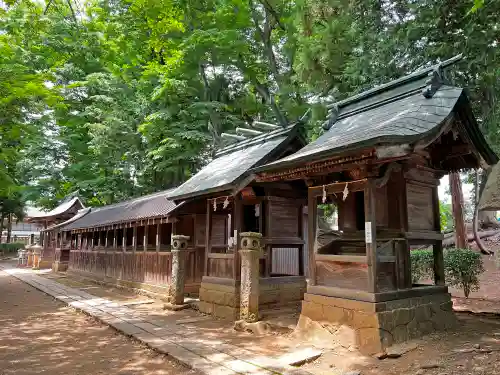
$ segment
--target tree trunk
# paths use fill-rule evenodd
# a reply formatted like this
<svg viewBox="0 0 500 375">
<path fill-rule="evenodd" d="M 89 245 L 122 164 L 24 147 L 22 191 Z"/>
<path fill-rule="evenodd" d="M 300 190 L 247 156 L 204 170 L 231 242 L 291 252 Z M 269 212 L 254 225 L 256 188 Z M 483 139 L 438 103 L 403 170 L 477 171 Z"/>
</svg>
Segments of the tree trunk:
<svg viewBox="0 0 500 375">
<path fill-rule="evenodd" d="M 7 230 L 7 234 L 6 243 L 10 243 L 11 241 L 12 223 L 12 214 L 8 214 Z"/>
<path fill-rule="evenodd" d="M 478 213 L 479 195 L 479 172 L 476 168 L 474 185 L 475 191 L 474 197 L 475 197 L 474 207 L 473 228 L 473 233 L 475 242 L 482 254 L 488 255 L 493 253 L 487 249 L 483 242 L 478 233 L 478 217 L 479 211 Z"/>
<path fill-rule="evenodd" d="M 496 219 L 496 211 L 479 211 L 478 214 L 478 224 L 480 229 L 499 228 L 500 225 Z M 483 170 L 481 181 L 479 187 L 479 194 L 477 194 L 477 202 L 479 202 L 479 198 L 482 194 L 486 184 L 491 172 L 491 168 Z"/>
<path fill-rule="evenodd" d="M 4 226 L 4 217 L 5 219 L 3 212 L 0 216 L 0 244 L 2 243 L 2 239 Z"/>
<path fill-rule="evenodd" d="M 457 248 L 467 248 L 466 231 L 464 220 L 463 211 L 463 196 L 461 182 L 459 173 L 455 172 L 449 174 L 449 183 L 451 192 L 452 202 L 452 208 L 454 220 L 456 241 L 455 242 Z"/>
</svg>

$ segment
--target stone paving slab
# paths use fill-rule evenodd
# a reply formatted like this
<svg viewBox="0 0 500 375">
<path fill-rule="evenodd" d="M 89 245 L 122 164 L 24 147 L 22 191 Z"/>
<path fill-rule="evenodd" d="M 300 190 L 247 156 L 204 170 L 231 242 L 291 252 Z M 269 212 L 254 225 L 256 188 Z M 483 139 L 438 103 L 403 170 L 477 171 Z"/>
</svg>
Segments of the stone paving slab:
<svg viewBox="0 0 500 375">
<path fill-rule="evenodd" d="M 180 362 L 207 375 L 219 375 L 250 374 L 261 375 L 284 374 L 292 374 L 296 369 L 286 365 L 278 359 L 260 356 L 250 350 L 226 343 L 213 344 L 204 340 L 200 340 L 190 335 L 184 335 L 182 328 L 175 324 L 166 323 L 154 318 L 148 319 L 147 315 L 140 318 L 134 317 L 135 311 L 127 307 L 107 299 L 98 297 L 83 291 L 60 284 L 54 280 L 38 276 L 33 271 L 25 269 L 17 269 L 0 265 L 0 269 L 17 278 L 76 309 L 96 318 L 102 322 L 164 354 L 171 356 Z"/>
</svg>

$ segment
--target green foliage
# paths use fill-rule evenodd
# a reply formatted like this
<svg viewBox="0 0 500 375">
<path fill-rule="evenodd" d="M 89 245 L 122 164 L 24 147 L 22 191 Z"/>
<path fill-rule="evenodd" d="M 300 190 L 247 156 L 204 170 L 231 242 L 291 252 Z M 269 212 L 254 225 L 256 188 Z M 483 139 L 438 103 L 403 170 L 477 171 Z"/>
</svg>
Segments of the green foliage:
<svg viewBox="0 0 500 375">
<path fill-rule="evenodd" d="M 434 261 L 433 254 L 432 250 L 425 249 L 421 250 L 412 250 L 410 258 L 411 262 L 412 282 L 415 284 L 419 282 L 419 280 L 428 279 L 433 277 L 433 265 Z"/>
<path fill-rule="evenodd" d="M 9 197 L 15 192 L 44 207 L 51 208 L 67 195 L 76 192 L 90 205 L 100 205 L 175 186 L 187 179 L 208 161 L 221 143 L 221 133 L 258 120 L 279 123 L 294 121 L 310 107 L 313 111 L 306 130 L 311 138 L 318 137 L 326 103 L 349 95 L 462 52 L 466 59 L 455 68 L 454 80 L 468 89 L 479 123 L 494 148 L 500 151 L 499 50 L 496 42 L 500 18 L 500 1 L 447 0 L 401 1 L 396 2 L 331 0 L 217 0 L 137 0 L 92 0 L 84 2 L 19 0 L 6 2 L 0 9 L 0 186 L 0 196 Z M 448 219 L 443 229 L 451 227 Z"/>
<path fill-rule="evenodd" d="M 441 231 L 445 231 L 444 232 L 452 230 L 454 226 L 454 223 L 452 211 L 452 206 L 450 203 L 446 203 L 442 201 L 441 200 L 439 204 L 440 212 L 440 219 Z"/>
<path fill-rule="evenodd" d="M 479 277 L 484 270 L 481 254 L 468 249 L 450 249 L 443 252 L 446 283 L 451 286 L 457 287 L 462 289 L 466 298 L 468 298 L 471 291 L 475 291 L 479 290 Z M 432 249 L 425 249 L 411 251 L 411 260 L 412 282 L 416 284 L 419 280 L 433 278 L 433 253 Z"/>
<path fill-rule="evenodd" d="M 445 273 L 447 282 L 449 285 L 458 287 L 462 289 L 466 298 L 468 298 L 470 292 L 479 290 L 479 276 L 484 270 L 481 254 L 467 249 L 453 249 L 445 252 Z"/>
<path fill-rule="evenodd" d="M 0 243 L 0 252 L 5 255 L 5 254 L 9 254 L 16 253 L 19 249 L 23 249 L 25 246 L 25 244 L 23 243 Z"/>
</svg>

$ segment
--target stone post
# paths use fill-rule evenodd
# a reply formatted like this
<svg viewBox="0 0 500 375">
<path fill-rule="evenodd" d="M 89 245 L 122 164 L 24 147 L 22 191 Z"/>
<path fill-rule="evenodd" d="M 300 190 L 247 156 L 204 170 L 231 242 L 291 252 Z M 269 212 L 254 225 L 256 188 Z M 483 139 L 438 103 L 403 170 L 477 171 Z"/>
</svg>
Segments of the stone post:
<svg viewBox="0 0 500 375">
<path fill-rule="evenodd" d="M 32 267 L 33 265 L 33 252 L 31 248 L 34 244 L 29 245 L 25 246 L 25 248 L 27 252 L 27 261 L 26 266 L 28 267 Z"/>
<path fill-rule="evenodd" d="M 32 246 L 31 249 L 33 253 L 33 263 L 32 268 L 35 269 L 39 269 L 42 255 L 42 246 L 36 244 Z"/>
<path fill-rule="evenodd" d="M 240 234 L 241 240 L 241 244 L 239 252 L 241 257 L 241 275 L 240 298 L 240 319 L 250 322 L 255 322 L 259 320 L 259 259 L 262 252 L 261 243 L 262 236 L 260 233 L 248 232 L 244 232 Z"/>
<path fill-rule="evenodd" d="M 171 293 L 171 305 L 176 306 L 184 306 L 184 292 L 185 272 L 186 252 L 188 245 L 189 236 L 179 235 L 172 235 L 171 239 L 172 251 L 171 249 L 172 259 Z"/>
</svg>

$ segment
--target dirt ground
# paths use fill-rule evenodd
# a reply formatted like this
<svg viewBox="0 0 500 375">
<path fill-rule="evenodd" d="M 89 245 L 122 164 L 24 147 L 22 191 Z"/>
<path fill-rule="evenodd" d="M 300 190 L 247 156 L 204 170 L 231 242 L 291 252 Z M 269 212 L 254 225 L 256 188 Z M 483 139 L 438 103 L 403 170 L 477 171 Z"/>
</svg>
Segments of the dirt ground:
<svg viewBox="0 0 500 375">
<path fill-rule="evenodd" d="M 117 375 L 198 375 L 193 371 L 188 369 L 163 355 L 158 354 L 90 318 L 67 307 L 28 285 L 0 271 L 0 375 L 24 375 L 45 373 L 52 375 L 92 375 L 96 374 Z"/>
<path fill-rule="evenodd" d="M 318 375 L 322 374 L 341 375 L 354 370 L 353 374 L 370 375 L 461 375 L 469 374 L 482 375 L 500 374 L 500 319 L 483 318 L 466 314 L 457 314 L 459 322 L 457 329 L 453 331 L 429 335 L 420 340 L 416 340 L 401 346 L 406 346 L 409 351 L 403 354 L 398 358 L 388 358 L 381 360 L 345 350 L 326 351 L 318 360 L 303 366 L 304 369 Z"/>
</svg>

